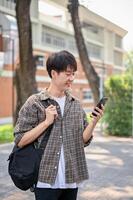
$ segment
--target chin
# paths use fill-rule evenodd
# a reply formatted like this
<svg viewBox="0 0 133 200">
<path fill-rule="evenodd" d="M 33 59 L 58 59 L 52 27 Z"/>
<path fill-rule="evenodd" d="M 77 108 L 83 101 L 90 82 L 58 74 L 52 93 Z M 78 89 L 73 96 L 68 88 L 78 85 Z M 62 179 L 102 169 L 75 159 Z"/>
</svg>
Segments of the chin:
<svg viewBox="0 0 133 200">
<path fill-rule="evenodd" d="M 69 87 L 67 84 L 66 89 L 71 89 L 71 84 Z"/>
<path fill-rule="evenodd" d="M 71 88 L 72 84 L 66 84 L 66 86 L 67 88 Z"/>
</svg>

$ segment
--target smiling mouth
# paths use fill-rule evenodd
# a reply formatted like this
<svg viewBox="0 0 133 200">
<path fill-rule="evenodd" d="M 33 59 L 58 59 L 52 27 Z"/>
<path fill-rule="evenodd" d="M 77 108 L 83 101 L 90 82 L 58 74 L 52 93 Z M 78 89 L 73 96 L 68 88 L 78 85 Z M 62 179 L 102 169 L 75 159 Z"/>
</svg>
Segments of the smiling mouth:
<svg viewBox="0 0 133 200">
<path fill-rule="evenodd" d="M 69 86 L 73 83 L 66 83 L 67 86 Z"/>
</svg>

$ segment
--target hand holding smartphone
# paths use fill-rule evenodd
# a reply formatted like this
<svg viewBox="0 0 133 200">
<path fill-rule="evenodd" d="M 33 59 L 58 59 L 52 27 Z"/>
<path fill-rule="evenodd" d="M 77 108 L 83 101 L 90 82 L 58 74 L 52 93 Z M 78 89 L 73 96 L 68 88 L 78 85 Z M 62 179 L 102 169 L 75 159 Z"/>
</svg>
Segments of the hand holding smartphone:
<svg viewBox="0 0 133 200">
<path fill-rule="evenodd" d="M 96 106 L 97 107 L 101 109 L 102 109 L 102 105 L 101 107 L 102 104 L 104 106 L 106 103 L 108 99 L 108 97 L 103 97 L 98 103 Z M 97 116 L 93 111 L 92 114 L 93 116 Z M 98 112 L 95 108 L 94 110 Z"/>
</svg>

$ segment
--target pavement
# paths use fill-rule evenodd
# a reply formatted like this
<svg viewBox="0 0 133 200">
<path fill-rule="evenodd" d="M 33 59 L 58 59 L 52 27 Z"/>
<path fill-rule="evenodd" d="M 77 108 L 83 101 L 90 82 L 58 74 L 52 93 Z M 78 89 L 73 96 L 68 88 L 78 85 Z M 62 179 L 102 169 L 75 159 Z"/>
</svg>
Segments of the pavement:
<svg viewBox="0 0 133 200">
<path fill-rule="evenodd" d="M 90 176 L 89 180 L 82 183 L 78 194 L 78 200 L 133 200 L 133 138 L 128 138 L 106 137 L 101 136 L 103 135 L 96 134 L 90 146 L 85 148 L 87 162 Z M 29 191 L 22 191 L 16 188 L 13 184 L 8 174 L 7 169 L 8 164 L 7 160 L 8 156 L 11 151 L 13 144 L 1 144 L 0 147 L 0 200 L 34 200 L 34 194 Z"/>
</svg>

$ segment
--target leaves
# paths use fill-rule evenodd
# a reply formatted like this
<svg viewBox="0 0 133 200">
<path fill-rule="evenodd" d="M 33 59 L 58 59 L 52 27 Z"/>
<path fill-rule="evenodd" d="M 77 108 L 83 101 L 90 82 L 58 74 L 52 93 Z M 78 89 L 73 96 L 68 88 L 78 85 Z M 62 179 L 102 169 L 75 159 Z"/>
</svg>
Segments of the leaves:
<svg viewBox="0 0 133 200">
<path fill-rule="evenodd" d="M 105 114 L 104 118 L 104 122 L 105 122 L 108 124 L 106 130 L 106 132 L 112 135 L 123 136 L 130 136 L 132 133 L 132 78 L 131 74 L 127 73 L 125 74 L 120 76 L 118 75 L 113 76 L 109 78 L 106 82 L 105 86 L 106 94 L 109 98 L 108 104 L 107 105 Z"/>
<path fill-rule="evenodd" d="M 13 136 L 13 126 L 11 125 L 2 125 L 0 128 L 0 143 L 8 142 L 12 142 L 14 137 Z"/>
</svg>

